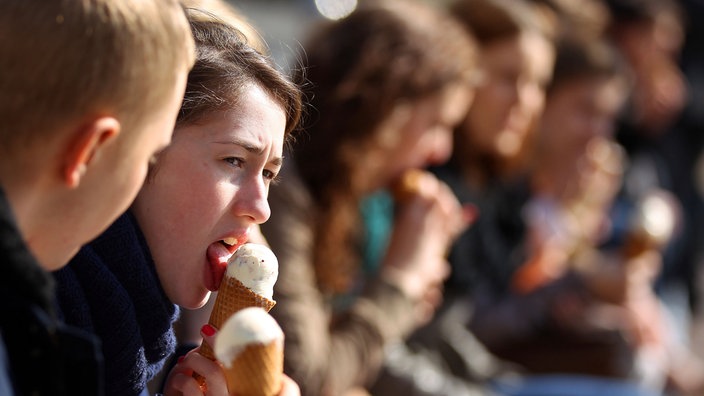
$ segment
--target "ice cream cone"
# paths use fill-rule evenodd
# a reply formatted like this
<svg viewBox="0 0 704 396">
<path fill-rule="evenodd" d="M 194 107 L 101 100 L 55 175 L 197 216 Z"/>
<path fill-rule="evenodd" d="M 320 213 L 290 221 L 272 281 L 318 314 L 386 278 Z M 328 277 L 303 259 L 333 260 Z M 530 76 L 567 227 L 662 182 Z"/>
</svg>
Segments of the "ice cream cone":
<svg viewBox="0 0 704 396">
<path fill-rule="evenodd" d="M 407 202 L 412 199 L 413 196 L 418 195 L 421 188 L 421 180 L 426 172 L 418 169 L 409 169 L 401 175 L 402 176 L 391 185 L 391 190 L 394 200 L 397 204 L 402 204 Z"/>
<path fill-rule="evenodd" d="M 238 311 L 226 321 L 214 341 L 214 351 L 215 355 L 222 365 L 226 379 L 228 390 L 231 395 L 246 396 L 272 396 L 278 394 L 282 386 L 284 334 L 277 322 L 264 308 L 250 307 Z"/>
<path fill-rule="evenodd" d="M 241 309 L 249 307 L 259 307 L 264 309 L 268 312 L 275 305 L 275 301 L 259 295 L 248 288 L 241 282 L 237 278 L 226 276 L 223 279 L 217 295 L 208 323 L 215 328 L 220 329 L 228 318 Z M 214 354 L 209 345 L 202 343 L 200 353 L 212 360 L 216 360 Z"/>
<path fill-rule="evenodd" d="M 266 344 L 252 344 L 248 346 L 231 362 L 230 366 L 225 365 L 225 374 L 229 393 L 233 395 L 264 396 L 273 396 L 279 393 L 282 384 L 283 360 L 283 351 L 281 343 L 276 340 Z"/>
</svg>

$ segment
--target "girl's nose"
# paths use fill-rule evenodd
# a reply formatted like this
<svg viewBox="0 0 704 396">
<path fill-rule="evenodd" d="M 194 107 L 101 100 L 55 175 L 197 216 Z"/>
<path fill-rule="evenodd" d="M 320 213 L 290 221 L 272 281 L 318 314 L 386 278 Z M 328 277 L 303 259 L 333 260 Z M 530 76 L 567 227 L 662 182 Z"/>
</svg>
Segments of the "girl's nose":
<svg viewBox="0 0 704 396">
<path fill-rule="evenodd" d="M 269 218 L 271 214 L 271 210 L 267 200 L 268 192 L 268 187 L 260 177 L 257 181 L 248 181 L 242 186 L 233 199 L 233 210 L 236 215 L 250 217 L 254 223 L 259 224 L 266 222 Z"/>
<path fill-rule="evenodd" d="M 439 127 L 434 133 L 433 143 L 428 158 L 429 165 L 438 165 L 442 164 L 448 160 L 452 152 L 453 145 L 452 134 L 452 130 L 445 127 Z"/>
</svg>

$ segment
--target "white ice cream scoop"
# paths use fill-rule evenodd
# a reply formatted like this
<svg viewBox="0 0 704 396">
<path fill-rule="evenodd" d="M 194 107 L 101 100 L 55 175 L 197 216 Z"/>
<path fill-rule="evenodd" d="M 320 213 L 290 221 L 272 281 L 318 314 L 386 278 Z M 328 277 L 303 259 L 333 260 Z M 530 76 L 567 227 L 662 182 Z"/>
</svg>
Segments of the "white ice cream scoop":
<svg viewBox="0 0 704 396">
<path fill-rule="evenodd" d="M 271 300 L 273 299 L 273 288 L 278 276 L 278 261 L 275 255 L 267 246 L 253 243 L 246 243 L 238 248 L 229 260 L 227 269 L 226 276 L 236 278 L 245 286 L 257 294 Z"/>
<path fill-rule="evenodd" d="M 246 347 L 253 345 L 266 345 L 276 341 L 277 346 L 281 347 L 284 339 L 284 334 L 275 319 L 262 308 L 258 307 L 249 307 L 239 311 L 229 318 L 218 332 L 214 342 L 214 350 L 216 358 L 228 368 L 231 364 Z"/>
</svg>

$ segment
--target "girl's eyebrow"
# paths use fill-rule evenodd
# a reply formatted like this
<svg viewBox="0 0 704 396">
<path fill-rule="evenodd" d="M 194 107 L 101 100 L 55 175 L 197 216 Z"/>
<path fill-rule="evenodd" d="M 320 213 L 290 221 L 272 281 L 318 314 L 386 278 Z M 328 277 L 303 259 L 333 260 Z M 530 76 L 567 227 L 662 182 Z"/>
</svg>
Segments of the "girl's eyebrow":
<svg viewBox="0 0 704 396">
<path fill-rule="evenodd" d="M 249 152 L 255 154 L 259 155 L 263 154 L 264 150 L 264 146 L 256 145 L 244 140 L 236 138 L 225 141 L 220 141 L 214 142 L 220 144 L 228 144 L 237 145 L 242 147 Z M 267 162 L 277 166 L 281 166 L 283 162 L 283 157 L 276 157 Z"/>
<path fill-rule="evenodd" d="M 268 162 L 275 166 L 282 166 L 283 162 L 283 157 L 275 157 L 270 161 Z"/>
</svg>

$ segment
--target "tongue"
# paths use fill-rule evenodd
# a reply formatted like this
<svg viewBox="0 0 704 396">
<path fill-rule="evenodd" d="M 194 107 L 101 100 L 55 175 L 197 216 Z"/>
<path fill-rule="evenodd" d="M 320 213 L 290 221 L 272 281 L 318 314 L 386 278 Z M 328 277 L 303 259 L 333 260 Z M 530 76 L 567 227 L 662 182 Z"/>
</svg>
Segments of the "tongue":
<svg viewBox="0 0 704 396">
<path fill-rule="evenodd" d="M 210 275 L 206 276 L 205 283 L 206 288 L 212 291 L 217 291 L 227 268 L 228 259 L 233 255 L 222 243 L 218 242 L 210 245 L 207 250 L 206 254 L 209 265 L 209 271 L 205 271 Z"/>
</svg>

